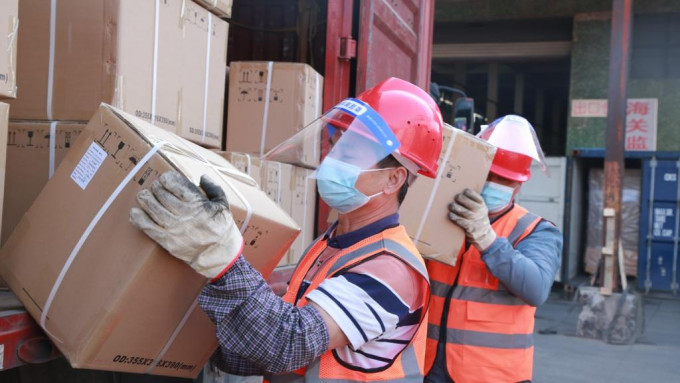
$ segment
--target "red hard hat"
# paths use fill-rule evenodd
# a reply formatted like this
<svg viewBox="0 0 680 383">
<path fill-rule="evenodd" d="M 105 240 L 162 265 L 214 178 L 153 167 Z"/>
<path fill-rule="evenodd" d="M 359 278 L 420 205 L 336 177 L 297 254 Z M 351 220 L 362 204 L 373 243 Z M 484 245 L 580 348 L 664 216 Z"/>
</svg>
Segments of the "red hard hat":
<svg viewBox="0 0 680 383">
<path fill-rule="evenodd" d="M 534 158 L 545 172 L 545 159 L 535 132 L 531 124 L 521 116 L 513 115 L 508 115 L 495 120 L 485 129 L 480 132 L 477 136 L 497 147 L 497 150 L 490 171 L 495 174 L 504 178 L 520 182 L 525 182 L 531 177 L 530 169 Z"/>
<path fill-rule="evenodd" d="M 436 177 L 438 166 L 437 161 L 440 155 L 442 144 L 443 119 L 440 110 L 429 94 L 415 85 L 397 78 L 389 78 L 360 94 L 356 98 L 371 106 L 386 122 L 401 144 L 398 154 L 414 163 L 420 168 L 419 173 L 432 178 Z"/>
</svg>

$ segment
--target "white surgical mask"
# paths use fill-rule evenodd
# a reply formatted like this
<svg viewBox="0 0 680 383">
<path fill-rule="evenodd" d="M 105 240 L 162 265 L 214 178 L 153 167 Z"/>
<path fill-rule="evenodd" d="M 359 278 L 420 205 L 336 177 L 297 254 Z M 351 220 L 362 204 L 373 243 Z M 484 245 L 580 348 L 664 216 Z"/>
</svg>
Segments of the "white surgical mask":
<svg viewBox="0 0 680 383">
<path fill-rule="evenodd" d="M 481 195 L 490 213 L 497 213 L 501 211 L 511 203 L 514 193 L 515 188 L 493 182 L 487 181 L 481 193 Z"/>
</svg>

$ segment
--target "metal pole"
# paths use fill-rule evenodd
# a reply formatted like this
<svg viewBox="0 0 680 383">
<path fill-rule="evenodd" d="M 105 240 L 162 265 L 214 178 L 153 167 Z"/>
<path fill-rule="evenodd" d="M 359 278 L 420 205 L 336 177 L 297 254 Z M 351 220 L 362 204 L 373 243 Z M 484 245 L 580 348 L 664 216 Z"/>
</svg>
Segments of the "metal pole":
<svg viewBox="0 0 680 383">
<path fill-rule="evenodd" d="M 632 6 L 633 0 L 612 0 L 612 19 L 610 52 L 608 99 L 608 110 L 606 134 L 603 199 L 604 203 L 603 231 L 604 245 L 602 251 L 604 259 L 604 273 L 602 293 L 607 294 L 618 288 L 618 256 L 622 256 L 619 252 L 619 243 L 621 231 L 621 207 L 622 185 L 624 174 L 624 162 L 626 111 L 627 101 L 626 93 L 627 87 L 632 21 Z"/>
</svg>

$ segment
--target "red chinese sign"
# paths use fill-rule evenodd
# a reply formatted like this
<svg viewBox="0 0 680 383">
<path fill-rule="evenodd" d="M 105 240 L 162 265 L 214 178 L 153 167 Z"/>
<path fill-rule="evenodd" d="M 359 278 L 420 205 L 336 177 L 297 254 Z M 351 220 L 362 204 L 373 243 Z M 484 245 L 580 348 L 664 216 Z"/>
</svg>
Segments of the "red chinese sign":
<svg viewBox="0 0 680 383">
<path fill-rule="evenodd" d="M 628 99 L 625 142 L 625 150 L 642 151 L 652 151 L 656 150 L 657 117 L 658 111 L 658 99 Z M 572 109 L 571 113 L 572 117 L 607 117 L 607 100 L 599 99 L 582 99 L 580 100 L 572 100 Z"/>
</svg>

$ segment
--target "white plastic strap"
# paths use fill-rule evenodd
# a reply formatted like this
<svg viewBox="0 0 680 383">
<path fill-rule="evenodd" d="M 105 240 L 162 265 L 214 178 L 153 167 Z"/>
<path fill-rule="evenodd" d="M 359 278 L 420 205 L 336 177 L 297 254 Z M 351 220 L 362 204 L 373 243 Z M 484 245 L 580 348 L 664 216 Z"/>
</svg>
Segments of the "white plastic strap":
<svg viewBox="0 0 680 383">
<path fill-rule="evenodd" d="M 158 57 L 159 24 L 160 22 L 160 0 L 155 0 L 155 11 L 154 34 L 153 59 L 152 68 L 153 66 L 152 75 L 152 87 L 151 110 L 151 124 L 155 126 L 156 109 L 156 105 L 157 101 L 156 97 L 157 93 L 157 79 Z"/>
<path fill-rule="evenodd" d="M 245 154 L 245 155 L 247 159 L 247 174 L 250 176 L 252 176 L 251 171 L 252 173 L 252 163 L 250 154 Z"/>
<path fill-rule="evenodd" d="M 56 4 L 57 0 L 51 0 L 50 9 L 50 19 L 49 52 L 48 75 L 46 108 L 47 120 L 53 120 L 53 114 L 52 110 L 53 96 L 54 72 L 55 51 L 56 37 L 56 12 L 57 8 Z"/>
<path fill-rule="evenodd" d="M 205 70 L 204 93 L 203 117 L 202 138 L 202 143 L 205 139 L 205 136 L 207 124 L 208 100 L 209 81 L 210 75 L 210 66 L 211 46 L 212 24 L 212 14 L 208 11 L 208 20 L 207 43 Z"/>
<path fill-rule="evenodd" d="M 452 132 L 452 135 L 446 150 L 445 154 L 439 167 L 435 181 L 426 206 L 423 213 L 418 229 L 414 238 L 414 242 L 417 244 L 418 243 L 425 225 L 425 223 L 433 203 L 434 198 L 441 180 L 443 177 L 443 173 L 445 169 L 445 165 L 451 153 L 453 146 L 454 142 L 456 138 L 455 132 Z"/>
<path fill-rule="evenodd" d="M 260 148 L 260 156 L 261 158 L 264 154 L 266 139 L 266 134 L 268 121 L 269 105 L 270 93 L 273 68 L 273 61 L 268 62 L 267 76 L 267 80 L 265 92 L 264 96 L 265 98 L 263 117 L 262 126 L 261 143 Z"/>
<path fill-rule="evenodd" d="M 156 367 L 158 363 L 165 355 L 167 351 L 174 342 L 177 336 L 188 320 L 190 316 L 193 312 L 198 302 L 197 298 L 192 304 L 178 324 L 170 337 L 160 352 L 145 372 L 145 373 L 149 373 Z"/>
<path fill-rule="evenodd" d="M 49 168 L 48 179 L 51 179 L 54 173 L 55 167 L 55 157 L 56 135 L 56 127 L 58 123 L 57 121 L 52 121 L 50 125 L 49 142 Z"/>
<path fill-rule="evenodd" d="M 129 182 L 134 176 L 149 160 L 162 146 L 166 145 L 166 142 L 159 142 L 152 147 L 149 151 L 124 178 L 102 206 L 87 227 L 71 252 L 60 272 L 51 290 L 47 300 L 43 308 L 40 320 L 40 326 L 48 332 L 46 328 L 46 320 L 55 296 L 61 285 L 67 272 L 70 268 L 72 263 L 93 230 L 101 218 Z M 52 335 L 56 339 L 61 343 L 61 340 Z"/>
<path fill-rule="evenodd" d="M 316 78 L 315 91 L 316 91 L 315 112 L 314 119 L 320 117 L 323 112 L 322 101 L 322 89 L 320 89 L 320 85 L 321 81 L 320 80 L 321 76 L 317 74 Z M 320 148 L 319 135 L 315 136 L 314 149 L 313 156 L 313 161 L 318 161 L 320 157 L 320 153 L 319 152 Z"/>
<path fill-rule="evenodd" d="M 280 162 L 277 163 L 278 166 L 277 179 L 277 203 L 281 204 L 282 184 L 282 166 Z"/>
</svg>

